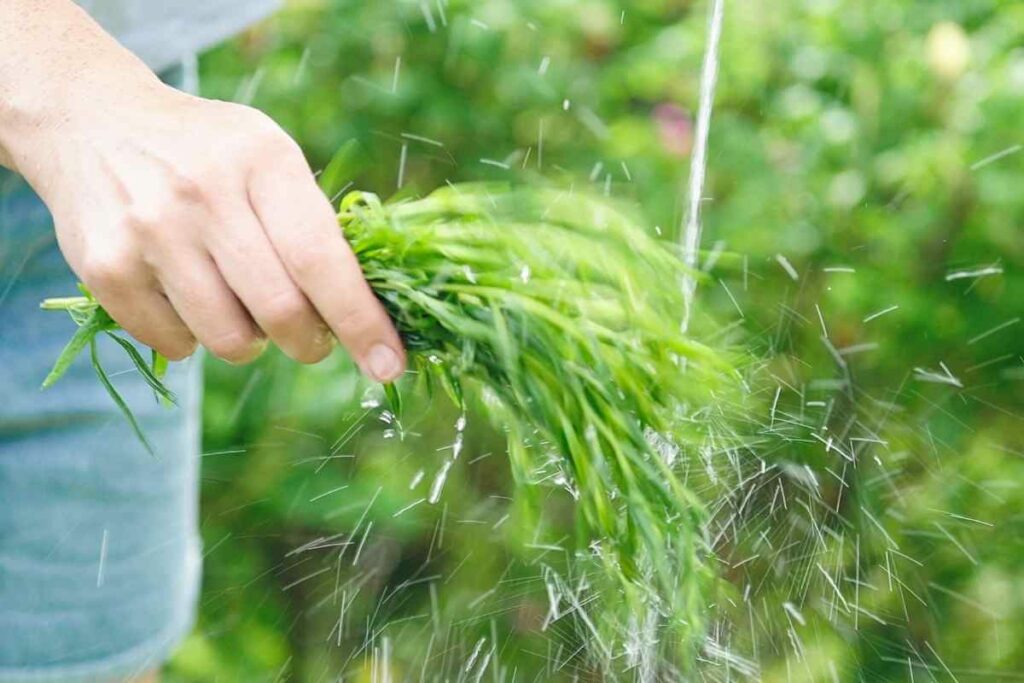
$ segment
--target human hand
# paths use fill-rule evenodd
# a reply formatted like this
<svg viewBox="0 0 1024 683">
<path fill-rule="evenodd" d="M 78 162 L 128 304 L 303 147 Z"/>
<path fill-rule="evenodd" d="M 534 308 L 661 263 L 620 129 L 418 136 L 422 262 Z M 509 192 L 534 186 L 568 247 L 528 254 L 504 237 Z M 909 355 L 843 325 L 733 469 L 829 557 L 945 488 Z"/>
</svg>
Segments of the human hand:
<svg viewBox="0 0 1024 683">
<path fill-rule="evenodd" d="M 405 359 L 400 340 L 381 304 L 372 293 L 338 227 L 332 207 L 320 191 L 298 146 L 272 120 L 250 107 L 192 97 L 145 77 L 116 88 L 93 89 L 66 106 L 58 122 L 53 119 L 16 144 L 20 167 L 54 215 L 58 241 L 68 263 L 112 317 L 135 338 L 173 360 L 192 354 L 197 341 L 224 360 L 243 364 L 259 355 L 267 337 L 300 362 L 318 362 L 330 352 L 332 333 L 348 349 L 364 372 L 379 381 L 391 381 L 404 370 Z"/>
</svg>

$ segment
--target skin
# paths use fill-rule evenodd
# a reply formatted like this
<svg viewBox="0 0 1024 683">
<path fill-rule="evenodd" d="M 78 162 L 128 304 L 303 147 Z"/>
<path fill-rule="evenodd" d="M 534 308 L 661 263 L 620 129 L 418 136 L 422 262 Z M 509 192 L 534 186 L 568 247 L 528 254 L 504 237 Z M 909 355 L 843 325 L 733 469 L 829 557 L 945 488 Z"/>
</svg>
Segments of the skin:
<svg viewBox="0 0 1024 683">
<path fill-rule="evenodd" d="M 187 357 L 201 344 L 223 360 L 241 364 L 256 359 L 269 339 L 298 362 L 315 363 L 328 355 L 335 337 L 346 347 L 366 374 L 379 381 L 392 381 L 405 370 L 405 354 L 395 329 L 363 278 L 357 262 L 337 227 L 332 206 L 319 190 L 298 145 L 268 117 L 249 107 L 194 97 L 171 89 L 69 0 L 0 0 L 0 164 L 23 175 L 53 214 L 58 243 L 69 265 L 119 324 L 135 338 L 175 361 Z M 159 674 L 150 671 L 132 681 L 156 682 Z"/>
<path fill-rule="evenodd" d="M 405 354 L 395 329 L 363 278 L 358 263 L 338 229 L 332 207 L 318 188 L 298 145 L 265 114 L 245 106 L 195 97 L 168 87 L 69 0 L 1 0 L 0 5 L 0 163 L 23 175 L 53 214 L 59 246 L 69 265 L 116 321 L 135 338 L 175 361 L 191 354 L 199 343 L 224 360 L 240 364 L 256 359 L 269 339 L 299 362 L 314 363 L 327 356 L 336 337 L 367 375 L 379 381 L 392 381 L 405 370 Z"/>
</svg>

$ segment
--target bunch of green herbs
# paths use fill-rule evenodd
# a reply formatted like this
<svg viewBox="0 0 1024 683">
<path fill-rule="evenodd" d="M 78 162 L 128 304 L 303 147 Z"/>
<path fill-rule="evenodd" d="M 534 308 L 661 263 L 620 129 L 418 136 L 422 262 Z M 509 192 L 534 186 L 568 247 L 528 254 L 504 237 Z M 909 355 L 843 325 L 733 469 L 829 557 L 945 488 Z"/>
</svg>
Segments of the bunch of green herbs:
<svg viewBox="0 0 1024 683">
<path fill-rule="evenodd" d="M 625 613 L 646 621 L 654 614 L 671 650 L 694 652 L 705 630 L 713 572 L 709 569 L 704 506 L 689 476 L 690 462 L 709 437 L 708 408 L 737 386 L 737 374 L 725 353 L 711 349 L 680 330 L 684 265 L 672 246 L 649 235 L 629 210 L 603 198 L 569 190 L 467 185 L 448 186 L 420 199 L 383 203 L 373 193 L 351 192 L 341 201 L 339 222 L 370 284 L 391 315 L 410 353 L 409 380 L 443 390 L 462 408 L 473 391 L 508 436 L 509 461 L 520 490 L 528 491 L 545 481 L 563 486 L 576 501 L 579 548 L 601 567 L 603 603 L 626 605 Z M 160 380 L 163 363 L 157 355 L 146 361 L 86 291 L 84 297 L 46 300 L 43 308 L 68 310 L 80 327 L 44 383 L 50 386 L 87 346 L 98 376 L 142 440 L 146 438 L 96 359 L 96 338 L 107 334 L 121 346 L 163 401 L 174 401 Z M 629 628 L 619 618 L 609 621 L 609 634 L 594 633 L 606 658 L 615 656 L 604 638 L 626 640 Z M 387 387 L 393 410 L 400 412 L 399 390 Z M 433 503 L 444 484 L 442 474 L 431 489 Z"/>
</svg>

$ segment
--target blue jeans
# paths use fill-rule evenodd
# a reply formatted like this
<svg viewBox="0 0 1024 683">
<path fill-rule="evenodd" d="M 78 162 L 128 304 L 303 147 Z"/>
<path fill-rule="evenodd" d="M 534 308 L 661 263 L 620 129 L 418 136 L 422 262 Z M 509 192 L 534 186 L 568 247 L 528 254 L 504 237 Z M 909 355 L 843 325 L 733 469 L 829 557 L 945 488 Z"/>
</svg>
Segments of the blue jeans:
<svg viewBox="0 0 1024 683">
<path fill-rule="evenodd" d="M 118 388 L 138 417 L 157 454 L 152 456 L 141 446 L 96 378 L 85 353 L 57 385 L 41 392 L 39 383 L 76 327 L 66 314 L 39 310 L 42 298 L 76 294 L 76 280 L 58 251 L 49 212 L 21 178 L 0 169 L 0 681 L 110 681 L 158 667 L 193 625 L 202 556 L 197 528 L 200 374 L 199 360 L 173 365 L 167 380 L 182 402 L 174 410 L 161 406 L 112 340 L 101 340 L 101 355 Z M 180 87 L 190 75 L 189 69 L 179 68 L 164 79 Z"/>
</svg>

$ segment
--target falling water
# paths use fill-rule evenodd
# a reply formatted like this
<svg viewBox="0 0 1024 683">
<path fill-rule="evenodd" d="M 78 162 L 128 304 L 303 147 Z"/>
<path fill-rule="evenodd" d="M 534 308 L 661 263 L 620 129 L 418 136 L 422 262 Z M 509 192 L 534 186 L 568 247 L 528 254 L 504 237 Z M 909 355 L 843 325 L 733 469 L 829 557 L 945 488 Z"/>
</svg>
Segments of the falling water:
<svg viewBox="0 0 1024 683">
<path fill-rule="evenodd" d="M 702 66 L 695 144 L 691 159 L 688 187 L 688 207 L 681 233 L 684 261 L 688 269 L 696 269 L 701 234 L 700 206 L 706 174 L 707 158 L 707 147 L 718 72 L 719 47 L 724 9 L 724 0 L 712 0 L 708 28 L 708 35 Z M 653 604 L 648 610 L 642 625 L 643 636 L 639 641 L 645 645 L 641 650 L 637 676 L 644 683 L 654 681 L 657 674 L 657 628 L 660 620 Z M 687 272 L 683 281 L 684 309 L 682 315 L 681 327 L 684 332 L 688 329 L 696 283 L 693 276 Z"/>
<path fill-rule="evenodd" d="M 718 72 L 718 56 L 724 7 L 724 0 L 712 0 L 708 32 L 708 38 L 703 59 L 695 143 L 691 159 L 688 188 L 688 208 L 681 232 L 681 238 L 685 263 L 691 269 L 696 268 L 701 235 L 700 206 L 706 174 L 708 139 Z M 689 273 L 683 280 L 684 307 L 682 325 L 684 332 L 688 329 L 691 309 L 696 286 L 696 280 Z"/>
</svg>

